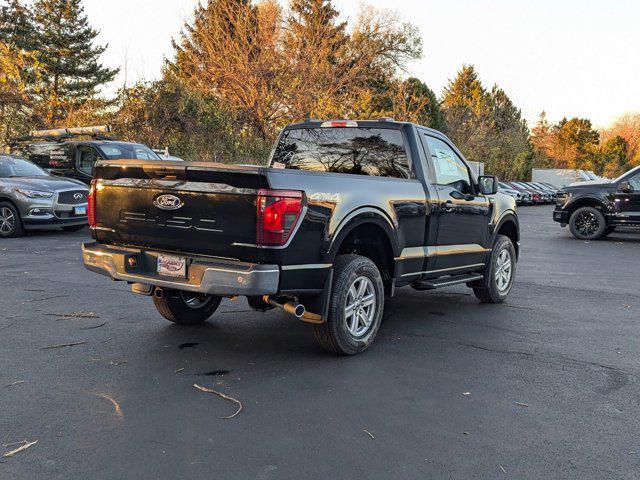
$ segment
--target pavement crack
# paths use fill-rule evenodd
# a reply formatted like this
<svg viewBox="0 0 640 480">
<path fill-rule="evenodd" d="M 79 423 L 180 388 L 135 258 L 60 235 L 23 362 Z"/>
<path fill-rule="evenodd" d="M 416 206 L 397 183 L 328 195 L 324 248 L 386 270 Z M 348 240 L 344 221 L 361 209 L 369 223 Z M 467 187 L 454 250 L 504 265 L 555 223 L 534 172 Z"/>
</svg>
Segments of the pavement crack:
<svg viewBox="0 0 640 480">
<path fill-rule="evenodd" d="M 571 364 L 581 366 L 600 368 L 614 373 L 636 377 L 638 373 L 629 371 L 616 367 L 602 363 L 577 359 L 560 354 L 548 353 L 535 353 L 523 351 L 501 349 L 497 349 L 468 343 L 458 342 L 458 345 L 488 352 L 509 355 L 517 355 L 531 358 L 535 358 L 541 361 L 552 362 L 563 364 Z M 616 383 L 623 383 L 621 380 Z"/>
</svg>

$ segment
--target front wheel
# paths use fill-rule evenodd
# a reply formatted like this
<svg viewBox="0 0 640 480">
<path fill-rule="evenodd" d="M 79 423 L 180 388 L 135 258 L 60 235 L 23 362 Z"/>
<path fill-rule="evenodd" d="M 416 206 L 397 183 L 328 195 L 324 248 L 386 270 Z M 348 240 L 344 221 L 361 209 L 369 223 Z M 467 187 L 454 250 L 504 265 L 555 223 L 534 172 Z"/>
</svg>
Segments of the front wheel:
<svg viewBox="0 0 640 480">
<path fill-rule="evenodd" d="M 516 267 L 516 254 L 514 246 L 510 239 L 503 235 L 498 235 L 494 243 L 489 263 L 485 268 L 484 273 L 484 278 L 479 285 L 473 285 L 473 290 L 476 297 L 483 303 L 499 303 L 503 302 L 511 291 L 515 277 Z"/>
<path fill-rule="evenodd" d="M 164 290 L 162 297 L 153 296 L 154 305 L 160 314 L 166 319 L 177 324 L 184 325 L 196 325 L 204 323 L 217 309 L 221 302 L 221 297 L 210 295 L 190 292 L 169 290 Z"/>
<path fill-rule="evenodd" d="M 593 207 L 583 207 L 577 209 L 571 216 L 569 222 L 570 229 L 575 238 L 583 240 L 595 240 L 601 237 L 605 231 L 606 227 L 606 221 L 601 211 Z"/>
<path fill-rule="evenodd" d="M 336 260 L 334 267 L 334 280 L 332 285 L 328 316 L 326 323 L 314 326 L 315 335 L 318 342 L 325 350 L 342 355 L 354 355 L 365 351 L 376 337 L 381 323 L 384 306 L 384 287 L 380 273 L 375 264 L 368 258 L 356 255 L 341 255 Z"/>
<path fill-rule="evenodd" d="M 10 202 L 0 202 L 0 238 L 20 237 L 20 236 L 24 235 L 24 231 L 20 215 L 17 209 Z"/>
</svg>

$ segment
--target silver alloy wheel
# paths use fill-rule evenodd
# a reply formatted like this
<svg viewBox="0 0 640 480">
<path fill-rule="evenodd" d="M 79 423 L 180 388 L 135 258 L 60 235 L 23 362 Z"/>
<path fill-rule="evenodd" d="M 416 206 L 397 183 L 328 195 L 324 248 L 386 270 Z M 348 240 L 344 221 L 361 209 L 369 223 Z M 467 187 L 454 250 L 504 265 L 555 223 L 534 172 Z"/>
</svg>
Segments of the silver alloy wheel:
<svg viewBox="0 0 640 480">
<path fill-rule="evenodd" d="M 8 234 L 12 233 L 15 227 L 15 223 L 16 219 L 12 211 L 7 207 L 2 207 L 0 210 L 0 232 L 3 233 Z"/>
<path fill-rule="evenodd" d="M 360 276 L 353 282 L 348 291 L 344 310 L 347 329 L 354 337 L 361 337 L 367 333 L 373 323 L 376 313 L 376 305 L 377 307 L 375 288 L 373 283 L 367 276 Z"/>
<path fill-rule="evenodd" d="M 180 297 L 184 303 L 186 305 L 190 308 L 194 309 L 199 309 L 203 308 L 208 305 L 213 297 L 209 295 L 198 293 L 180 291 Z"/>
<path fill-rule="evenodd" d="M 496 265 L 494 276 L 498 289 L 501 293 L 507 290 L 510 284 L 512 275 L 512 258 L 509 250 L 505 248 L 499 252 Z"/>
</svg>

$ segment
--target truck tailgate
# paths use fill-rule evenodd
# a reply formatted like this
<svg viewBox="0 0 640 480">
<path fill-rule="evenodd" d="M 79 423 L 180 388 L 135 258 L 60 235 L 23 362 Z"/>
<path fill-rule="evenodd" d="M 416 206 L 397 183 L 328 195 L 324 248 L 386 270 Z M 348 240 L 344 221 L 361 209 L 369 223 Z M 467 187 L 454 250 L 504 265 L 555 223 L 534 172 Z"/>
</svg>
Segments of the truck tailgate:
<svg viewBox="0 0 640 480">
<path fill-rule="evenodd" d="M 209 255 L 229 256 L 235 245 L 256 244 L 256 199 L 258 191 L 265 180 L 257 167 L 239 167 L 231 168 L 198 164 L 185 165 L 166 162 L 146 162 L 142 165 L 133 165 L 129 162 L 111 162 L 107 165 L 100 165 L 95 169 L 98 180 L 96 191 L 96 239 L 116 244 L 180 252 L 205 253 Z"/>
</svg>

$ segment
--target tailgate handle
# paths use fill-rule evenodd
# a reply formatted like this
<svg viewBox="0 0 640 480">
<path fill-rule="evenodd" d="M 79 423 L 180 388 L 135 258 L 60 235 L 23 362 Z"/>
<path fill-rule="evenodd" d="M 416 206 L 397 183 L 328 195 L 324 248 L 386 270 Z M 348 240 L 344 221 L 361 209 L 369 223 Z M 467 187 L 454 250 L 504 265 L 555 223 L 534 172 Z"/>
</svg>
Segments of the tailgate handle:
<svg viewBox="0 0 640 480">
<path fill-rule="evenodd" d="M 168 167 L 164 166 L 160 167 L 154 166 L 143 166 L 143 170 L 149 178 L 164 179 L 176 179 L 184 180 L 186 177 L 186 167 Z"/>
</svg>

